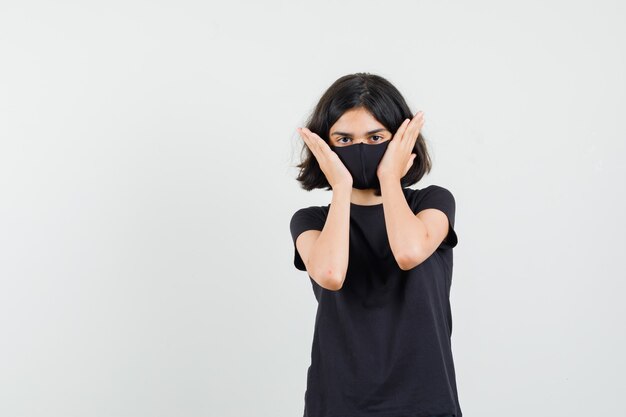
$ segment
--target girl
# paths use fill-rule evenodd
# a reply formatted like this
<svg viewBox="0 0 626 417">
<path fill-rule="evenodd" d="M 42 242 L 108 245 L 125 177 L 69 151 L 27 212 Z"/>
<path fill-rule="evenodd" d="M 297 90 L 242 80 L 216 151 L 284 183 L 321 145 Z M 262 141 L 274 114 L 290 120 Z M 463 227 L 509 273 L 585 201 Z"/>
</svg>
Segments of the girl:
<svg viewBox="0 0 626 417">
<path fill-rule="evenodd" d="M 324 93 L 304 128 L 298 128 L 306 153 L 297 179 L 305 190 L 324 188 L 332 191 L 331 203 L 325 206 L 311 206 L 297 210 L 291 218 L 290 229 L 294 244 L 294 267 L 308 273 L 318 305 L 304 401 L 304 417 L 445 417 L 462 417 L 457 392 L 451 345 L 452 320 L 449 300 L 453 262 L 452 248 L 458 243 L 454 228 L 455 200 L 450 190 L 435 184 L 418 190 L 406 187 L 417 183 L 432 167 L 421 130 L 424 122 L 423 112 L 412 114 L 400 92 L 386 79 L 366 72 L 342 76 Z"/>
</svg>

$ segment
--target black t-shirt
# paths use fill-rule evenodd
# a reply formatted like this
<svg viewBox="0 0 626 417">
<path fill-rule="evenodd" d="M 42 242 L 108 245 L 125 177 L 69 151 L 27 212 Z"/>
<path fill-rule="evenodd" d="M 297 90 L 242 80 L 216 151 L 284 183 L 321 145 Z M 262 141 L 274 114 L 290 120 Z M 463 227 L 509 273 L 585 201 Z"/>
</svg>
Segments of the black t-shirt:
<svg viewBox="0 0 626 417">
<path fill-rule="evenodd" d="M 385 225 L 383 204 L 364 206 L 350 203 L 349 263 L 342 289 L 335 291 L 322 288 L 309 276 L 318 305 L 316 314 L 310 365 L 307 372 L 304 417 L 359 417 L 363 416 L 398 417 L 423 417 L 443 414 L 462 417 L 457 392 L 451 345 L 452 319 L 449 299 L 453 265 L 452 249 L 458 242 L 454 228 L 455 200 L 450 191 L 436 184 L 422 189 L 403 188 L 405 197 L 414 214 L 426 208 L 435 208 L 445 212 L 449 221 L 449 233 L 437 250 L 425 261 L 408 271 L 399 268 L 391 251 Z M 294 245 L 294 264 L 297 269 L 307 271 L 295 245 L 298 235 L 307 230 L 322 230 L 330 208 L 329 204 L 325 206 L 311 206 L 297 210 L 289 223 Z"/>
</svg>

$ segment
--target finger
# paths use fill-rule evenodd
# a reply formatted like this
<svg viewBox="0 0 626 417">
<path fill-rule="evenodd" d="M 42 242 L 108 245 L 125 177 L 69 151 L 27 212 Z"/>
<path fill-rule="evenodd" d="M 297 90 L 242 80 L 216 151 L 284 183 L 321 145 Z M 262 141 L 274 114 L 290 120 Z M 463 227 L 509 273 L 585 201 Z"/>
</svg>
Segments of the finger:
<svg viewBox="0 0 626 417">
<path fill-rule="evenodd" d="M 402 139 L 407 139 L 405 143 L 408 148 L 412 149 L 414 146 L 420 131 L 423 125 L 423 111 L 418 111 L 407 128 L 407 132 L 405 133 L 405 137 Z"/>
<path fill-rule="evenodd" d="M 421 124 L 423 120 L 423 113 L 422 111 L 418 111 L 411 120 L 411 121 L 407 129 L 411 135 L 415 133 L 421 126 Z"/>
<path fill-rule="evenodd" d="M 417 135 L 423 126 L 424 124 L 424 112 L 422 111 L 420 111 L 417 118 L 415 126 L 415 136 L 417 136 Z"/>
<path fill-rule="evenodd" d="M 314 141 L 317 142 L 320 147 L 325 148 L 323 147 L 328 147 L 328 143 L 317 134 L 307 129 L 307 132 L 311 138 L 313 138 Z"/>
<path fill-rule="evenodd" d="M 396 139 L 396 140 L 401 142 L 404 134 L 408 125 L 410 121 L 407 117 L 402 123 L 396 132 L 392 139 Z"/>
<path fill-rule="evenodd" d="M 414 147 L 420 133 L 423 127 L 424 123 L 424 116 L 423 111 L 420 116 L 420 118 L 419 122 L 416 127 L 416 130 L 412 138 L 413 140 L 412 139 L 411 149 Z"/>
<path fill-rule="evenodd" d="M 317 160 L 318 154 L 318 152 L 316 148 L 316 144 L 309 137 L 308 133 L 306 132 L 307 128 L 299 128 L 298 131 L 303 140 L 308 148 L 315 157 Z"/>
<path fill-rule="evenodd" d="M 334 153 L 331 148 L 328 142 L 326 141 L 317 134 L 316 133 L 309 130 L 308 132 L 309 134 L 318 145 L 318 148 L 321 153 L 326 156 L 331 158 Z"/>
<path fill-rule="evenodd" d="M 409 122 L 406 127 L 400 140 L 402 142 L 407 146 L 407 142 L 413 134 L 414 128 L 419 112 L 411 119 L 405 119 L 410 121 Z"/>
<path fill-rule="evenodd" d="M 326 156 L 330 149 L 324 140 L 318 135 L 305 127 L 301 129 L 306 136 L 308 141 L 309 147 L 314 154 L 317 160 L 319 161 Z"/>
<path fill-rule="evenodd" d="M 318 136 L 307 128 L 306 127 L 302 129 L 303 132 L 306 136 L 308 140 L 310 145 L 320 151 L 321 151 L 320 146 L 320 144 L 318 140 L 319 136 Z"/>
<path fill-rule="evenodd" d="M 307 147 L 308 148 L 310 149 L 310 147 L 308 139 L 302 128 L 299 127 L 295 130 L 297 130 L 298 134 L 301 138 Z"/>
</svg>

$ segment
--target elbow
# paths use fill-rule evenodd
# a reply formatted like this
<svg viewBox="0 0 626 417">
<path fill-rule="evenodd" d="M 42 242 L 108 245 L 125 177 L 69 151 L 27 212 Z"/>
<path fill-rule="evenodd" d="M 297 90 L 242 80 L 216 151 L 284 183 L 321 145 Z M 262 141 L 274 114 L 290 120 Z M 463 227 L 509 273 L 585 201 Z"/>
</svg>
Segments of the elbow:
<svg viewBox="0 0 626 417">
<path fill-rule="evenodd" d="M 422 263 L 424 259 L 422 255 L 419 251 L 411 251 L 413 252 L 408 252 L 396 257 L 396 261 L 398 265 L 401 270 L 406 271 L 410 270 Z"/>
<path fill-rule="evenodd" d="M 417 263 L 410 260 L 397 260 L 397 263 L 400 269 L 404 271 L 407 271 L 413 269 L 417 264 Z"/>
<path fill-rule="evenodd" d="M 312 276 L 317 283 L 323 288 L 332 291 L 337 291 L 341 289 L 345 280 L 345 276 L 342 274 L 336 273 L 331 269 L 327 269 L 325 273 L 321 273 L 316 271 Z"/>
<path fill-rule="evenodd" d="M 330 278 L 326 280 L 322 286 L 324 288 L 331 291 L 338 291 L 342 288 L 344 280 L 340 278 Z"/>
</svg>

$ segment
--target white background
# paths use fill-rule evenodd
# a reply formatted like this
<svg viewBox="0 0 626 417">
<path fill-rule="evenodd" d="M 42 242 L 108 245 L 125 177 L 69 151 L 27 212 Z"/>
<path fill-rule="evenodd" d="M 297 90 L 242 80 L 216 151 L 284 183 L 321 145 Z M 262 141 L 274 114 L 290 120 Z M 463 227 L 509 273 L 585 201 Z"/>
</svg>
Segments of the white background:
<svg viewBox="0 0 626 417">
<path fill-rule="evenodd" d="M 295 180 L 301 140 L 296 133 L 325 89 L 341 75 L 364 71 L 382 75 L 399 88 L 413 111 L 425 110 L 424 132 L 435 167 L 415 188 L 438 183 L 455 195 L 457 244 L 452 288 L 453 344 L 460 404 L 465 417 L 618 415 L 623 409 L 626 338 L 624 330 L 625 185 L 626 37 L 623 1 L 423 1 L 209 2 L 207 1 L 0 2 L 0 416 L 220 416 L 301 416 L 316 304 L 307 274 L 295 269 L 288 221 L 297 208 L 330 203 L 330 191 L 304 192 Z"/>
</svg>

